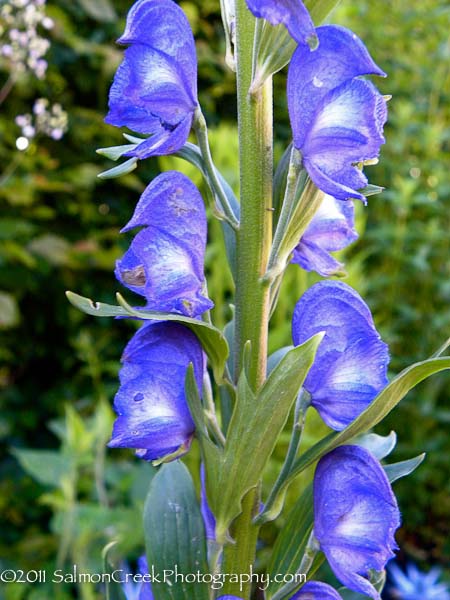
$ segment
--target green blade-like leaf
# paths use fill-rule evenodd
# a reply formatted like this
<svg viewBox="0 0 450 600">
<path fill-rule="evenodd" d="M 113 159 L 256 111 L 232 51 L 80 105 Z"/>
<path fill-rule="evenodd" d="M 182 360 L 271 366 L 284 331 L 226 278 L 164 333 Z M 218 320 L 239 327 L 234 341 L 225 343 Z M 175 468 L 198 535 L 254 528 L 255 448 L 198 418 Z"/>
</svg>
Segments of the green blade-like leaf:
<svg viewBox="0 0 450 600">
<path fill-rule="evenodd" d="M 303 493 L 294 505 L 277 537 L 273 550 L 269 567 L 269 571 L 271 582 L 267 592 L 268 600 L 272 597 L 274 593 L 280 589 L 284 584 L 273 581 L 276 574 L 295 574 L 300 564 L 306 548 L 313 526 L 313 488 L 311 483 Z"/>
<path fill-rule="evenodd" d="M 70 475 L 75 467 L 75 458 L 52 450 L 34 450 L 13 448 L 11 452 L 18 461 L 24 470 L 41 484 L 55 487 L 59 487 L 63 478 Z"/>
<path fill-rule="evenodd" d="M 391 464 L 383 465 L 384 470 L 390 482 L 392 483 L 397 480 L 410 474 L 422 463 L 425 458 L 426 454 L 422 452 L 422 454 L 408 460 L 403 461 Z"/>
<path fill-rule="evenodd" d="M 207 585 L 196 581 L 188 583 L 180 577 L 199 572 L 204 573 L 208 572 L 204 526 L 192 479 L 188 470 L 179 460 L 163 466 L 152 480 L 144 509 L 144 528 L 149 571 L 153 567 L 156 573 L 165 574 L 165 581 L 152 583 L 152 590 L 155 600 L 209 600 L 209 590 Z M 175 569 L 180 575 L 176 580 Z"/>
<path fill-rule="evenodd" d="M 196 432 L 198 436 L 203 436 L 208 437 L 207 427 L 205 421 L 203 406 L 199 395 L 193 367 L 191 362 L 186 372 L 185 383 L 185 393 L 190 412 L 196 428 Z"/>
<path fill-rule="evenodd" d="M 101 179 L 108 179 L 117 178 L 121 176 L 129 173 L 136 169 L 138 160 L 138 159 L 134 157 L 106 171 L 99 173 L 97 177 Z"/>
<path fill-rule="evenodd" d="M 76 308 L 89 315 L 101 317 L 129 316 L 127 312 L 122 307 L 94 301 L 90 299 L 74 293 L 70 291 L 66 291 L 66 296 L 70 303 Z"/>
<path fill-rule="evenodd" d="M 241 511 L 241 499 L 252 487 L 256 486 L 264 468 L 274 448 L 309 369 L 313 362 L 317 348 L 324 334 L 319 333 L 301 345 L 290 350 L 280 361 L 256 396 L 248 384 L 244 371 L 239 380 L 236 406 L 232 418 L 220 468 L 219 480 L 215 483 L 210 500 L 216 517 L 216 536 L 219 543 L 226 541 L 229 525 Z"/>
<path fill-rule="evenodd" d="M 224 370 L 229 351 L 227 342 L 221 331 L 208 323 L 192 318 L 177 314 L 143 310 L 138 310 L 130 306 L 119 293 L 117 297 L 120 306 L 116 306 L 98 302 L 95 302 L 90 299 L 71 292 L 66 292 L 66 296 L 71 304 L 80 310 L 90 315 L 102 317 L 115 317 L 117 316 L 137 318 L 143 320 L 166 321 L 173 321 L 181 323 L 193 331 L 198 338 L 209 358 L 217 382 L 221 383 Z"/>
<path fill-rule="evenodd" d="M 110 159 L 111 160 L 116 161 L 120 158 L 126 153 L 136 148 L 136 144 L 129 144 L 125 145 L 122 145 L 97 149 L 96 152 L 100 155 Z"/>
<path fill-rule="evenodd" d="M 365 448 L 371 452 L 378 460 L 381 460 L 390 454 L 396 446 L 397 440 L 397 434 L 392 430 L 388 436 L 381 436 L 377 434 L 370 433 L 359 436 L 354 440 L 352 442 Z"/>
<path fill-rule="evenodd" d="M 416 385 L 431 375 L 450 368 L 450 358 L 435 358 L 414 364 L 403 371 L 383 389 L 363 413 L 346 428 L 340 432 L 332 433 L 311 448 L 295 462 L 287 484 L 298 474 L 321 458 L 325 454 L 350 440 L 355 436 L 372 428 L 380 422 L 406 395 Z"/>
</svg>

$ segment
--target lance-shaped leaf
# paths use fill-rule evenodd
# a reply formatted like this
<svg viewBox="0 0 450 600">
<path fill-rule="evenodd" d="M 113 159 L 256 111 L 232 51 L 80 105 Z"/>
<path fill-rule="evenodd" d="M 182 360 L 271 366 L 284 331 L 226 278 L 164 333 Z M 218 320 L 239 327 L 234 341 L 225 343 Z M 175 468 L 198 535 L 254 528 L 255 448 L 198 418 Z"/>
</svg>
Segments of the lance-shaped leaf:
<svg viewBox="0 0 450 600">
<path fill-rule="evenodd" d="M 118 41 L 129 46 L 115 76 L 109 98 L 109 112 L 105 121 L 117 127 L 127 127 L 136 132 L 151 135 L 136 147 L 128 151 L 127 155 L 140 158 L 171 153 L 182 147 L 188 137 L 197 103 L 197 65 L 194 39 L 187 19 L 181 8 L 171 0 L 138 0 L 129 10 L 125 32 Z"/>
<path fill-rule="evenodd" d="M 196 334 L 209 358 L 215 375 L 216 380 L 219 384 L 221 381 L 229 351 L 227 342 L 221 331 L 215 327 L 205 322 L 181 315 L 143 310 L 138 310 L 130 306 L 119 293 L 117 296 L 120 306 L 112 305 L 94 301 L 90 299 L 71 292 L 65 292 L 70 303 L 75 307 L 89 315 L 101 317 L 130 317 L 141 320 L 160 321 L 168 321 L 179 322 L 187 327 Z"/>
<path fill-rule="evenodd" d="M 156 572 L 165 574 L 165 582 L 152 582 L 152 590 L 155 600 L 209 600 L 209 585 L 188 578 L 189 582 L 175 577 L 176 571 L 185 577 L 197 572 L 204 573 L 208 572 L 204 526 L 192 479 L 187 468 L 178 461 L 163 466 L 152 480 L 144 508 L 144 531 L 148 566 L 153 566 Z"/>
<path fill-rule="evenodd" d="M 240 514 L 242 497 L 256 485 L 273 450 L 313 360 L 323 335 L 318 334 L 286 354 L 272 372 L 256 396 L 250 388 L 244 370 L 241 374 L 238 385 L 237 401 L 230 424 L 225 447 L 219 464 L 218 479 L 212 483 L 207 463 L 208 499 L 216 519 L 216 537 L 219 544 L 226 541 L 228 528 L 233 519 Z"/>
<path fill-rule="evenodd" d="M 401 478 L 406 476 L 410 474 L 422 463 L 425 458 L 426 454 L 422 453 L 414 458 L 399 462 L 385 465 L 383 467 L 386 474 L 390 482 L 392 483 Z"/>
</svg>

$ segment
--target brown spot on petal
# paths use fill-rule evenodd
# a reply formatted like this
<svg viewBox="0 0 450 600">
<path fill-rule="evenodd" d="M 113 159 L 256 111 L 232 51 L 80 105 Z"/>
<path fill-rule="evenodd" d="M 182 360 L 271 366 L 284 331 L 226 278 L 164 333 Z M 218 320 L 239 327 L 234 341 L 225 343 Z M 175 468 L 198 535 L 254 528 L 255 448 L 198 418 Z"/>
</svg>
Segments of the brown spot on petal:
<svg viewBox="0 0 450 600">
<path fill-rule="evenodd" d="M 146 282 L 146 277 L 145 270 L 143 265 L 139 265 L 139 266 L 133 269 L 129 269 L 121 271 L 121 276 L 124 283 L 131 285 L 140 287 L 145 286 Z"/>
</svg>

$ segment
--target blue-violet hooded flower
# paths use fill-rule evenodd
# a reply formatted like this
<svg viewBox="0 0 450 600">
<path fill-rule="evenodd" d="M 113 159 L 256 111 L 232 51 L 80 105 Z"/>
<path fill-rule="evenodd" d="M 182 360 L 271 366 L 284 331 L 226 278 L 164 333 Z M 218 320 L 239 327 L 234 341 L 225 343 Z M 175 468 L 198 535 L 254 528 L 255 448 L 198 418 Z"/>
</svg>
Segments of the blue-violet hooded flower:
<svg viewBox="0 0 450 600">
<path fill-rule="evenodd" d="M 369 451 L 359 446 L 339 446 L 318 462 L 314 478 L 314 533 L 335 575 L 347 588 L 368 596 L 376 600 L 380 600 L 380 595 L 368 580 L 371 570 L 379 571 L 383 570 L 388 560 L 392 558 L 397 547 L 393 536 L 400 523 L 400 515 L 397 503 L 386 474 L 380 464 Z"/>
<path fill-rule="evenodd" d="M 362 75 L 373 74 L 385 77 L 384 72 L 375 64 L 361 40 L 352 32 L 342 27 L 331 25 L 317 28 L 319 46 L 315 53 L 300 45 L 294 53 L 289 68 L 287 89 L 288 105 L 295 147 L 302 152 L 304 165 L 310 177 L 320 190 L 340 200 L 345 200 L 351 197 L 365 201 L 365 197 L 359 190 L 367 186 L 367 179 L 357 164 L 374 159 L 378 156 L 380 147 L 384 142 L 383 127 L 387 117 L 386 99 L 380 94 L 371 82 L 358 78 Z"/>
<path fill-rule="evenodd" d="M 131 290 L 145 297 L 147 301 L 146 309 L 183 314 L 190 317 L 196 317 L 212 307 L 213 303 L 202 295 L 204 280 L 203 268 L 207 231 L 207 222 L 203 201 L 197 188 L 186 176 L 174 171 L 159 175 L 146 189 L 137 205 L 133 216 L 122 232 L 138 227 L 144 227 L 134 238 L 129 249 L 121 259 L 117 261 L 115 273 L 118 280 Z"/>
<path fill-rule="evenodd" d="M 121 360 L 123 365 L 119 374 L 121 385 L 115 397 L 114 408 L 118 416 L 114 424 L 110 447 L 134 448 L 138 456 L 147 460 L 157 460 L 174 453 L 182 454 L 188 451 L 195 429 L 185 397 L 185 377 L 188 366 L 192 362 L 198 390 L 201 390 L 205 365 L 202 347 L 196 336 L 185 326 L 172 322 L 146 323 L 141 327 L 126 346 Z"/>
<path fill-rule="evenodd" d="M 317 44 L 317 37 L 314 25 L 308 11 L 301 0 L 247 0 L 247 5 L 250 10 L 256 17 L 265 19 L 273 25 L 284 24 L 292 38 L 300 44 L 306 44 L 312 48 L 316 48 Z"/>
<path fill-rule="evenodd" d="M 304 387 L 311 396 L 311 403 L 317 410 L 327 425 L 336 430 L 342 430 L 362 412 L 387 383 L 387 367 L 389 360 L 388 347 L 381 339 L 375 328 L 369 308 L 355 290 L 343 282 L 335 281 L 322 281 L 312 286 L 299 300 L 294 310 L 292 325 L 292 334 L 294 345 L 299 345 L 317 333 L 324 331 L 325 335 L 319 347 L 313 364 L 305 380 Z"/>
<path fill-rule="evenodd" d="M 343 265 L 328 253 L 342 250 L 357 239 L 358 235 L 354 228 L 354 206 L 351 200 L 342 202 L 326 194 L 322 202 L 294 251 L 291 262 L 298 264 L 307 271 L 315 271 L 321 275 L 327 277 L 343 270 Z"/>
<path fill-rule="evenodd" d="M 110 91 L 109 112 L 104 121 L 118 127 L 127 127 L 133 131 L 151 136 L 127 154 L 142 159 L 150 156 L 170 154 L 182 147 L 188 138 L 197 104 L 197 64 L 194 39 L 187 19 L 181 8 L 171 0 L 139 0 L 129 10 L 125 32 L 118 41 L 129 46 L 125 53 L 124 59 L 117 71 Z"/>
</svg>

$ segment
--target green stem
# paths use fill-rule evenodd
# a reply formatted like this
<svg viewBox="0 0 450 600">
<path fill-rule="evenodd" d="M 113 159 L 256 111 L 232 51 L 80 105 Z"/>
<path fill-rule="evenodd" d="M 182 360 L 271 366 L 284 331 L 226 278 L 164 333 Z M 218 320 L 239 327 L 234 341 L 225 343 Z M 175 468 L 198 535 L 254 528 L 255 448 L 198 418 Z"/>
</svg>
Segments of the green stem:
<svg viewBox="0 0 450 600">
<path fill-rule="evenodd" d="M 261 524 L 269 520 L 265 517 L 271 514 L 271 510 L 286 479 L 290 472 L 293 463 L 297 455 L 305 423 L 306 412 L 310 404 L 310 396 L 303 388 L 298 396 L 295 408 L 293 429 L 285 461 L 276 481 L 264 506 L 264 510 L 253 522 Z M 278 514 L 273 517 L 276 518 Z"/>
<path fill-rule="evenodd" d="M 274 237 L 268 265 L 268 270 L 272 269 L 275 265 L 278 256 L 278 252 L 290 221 L 295 204 L 299 176 L 302 168 L 302 158 L 300 152 L 294 147 L 292 147 L 288 173 L 284 198 Z"/>
<path fill-rule="evenodd" d="M 315 537 L 313 529 L 310 535 L 301 563 L 296 573 L 300 575 L 307 575 L 313 565 L 315 557 L 320 549 L 319 543 Z M 298 590 L 299 584 L 295 579 L 285 585 L 273 595 L 272 600 L 286 600 L 291 597 L 293 592 L 294 593 Z"/>
<path fill-rule="evenodd" d="M 257 94 L 249 95 L 252 78 L 253 48 L 256 21 L 249 11 L 245 0 L 236 0 L 236 47 L 241 209 L 239 230 L 237 234 L 237 260 L 234 359 L 235 371 L 234 376 L 236 381 L 243 366 L 244 345 L 250 340 L 251 348 L 247 375 L 249 384 L 255 391 L 263 384 L 266 374 L 270 288 L 260 280 L 266 271 L 271 244 L 272 230 L 273 127 L 272 122 L 272 82 L 270 77 Z M 243 510 L 235 522 L 231 532 L 235 542 L 226 546 L 224 550 L 224 572 L 248 574 L 255 560 L 256 544 L 259 528 L 251 522 L 258 510 L 259 491 L 254 489 L 249 491 L 242 504 Z M 223 593 L 249 600 L 251 592 L 251 583 L 247 584 L 241 592 L 239 584 L 226 581 Z"/>
<path fill-rule="evenodd" d="M 216 215 L 219 219 L 223 219 L 227 221 L 233 229 L 237 230 L 239 227 L 239 223 L 230 205 L 217 174 L 216 168 L 213 162 L 209 145 L 208 133 L 206 121 L 199 106 L 196 111 L 193 126 L 204 162 L 208 184 L 214 197 L 218 199 L 220 210 L 215 205 L 213 208 Z"/>
</svg>

